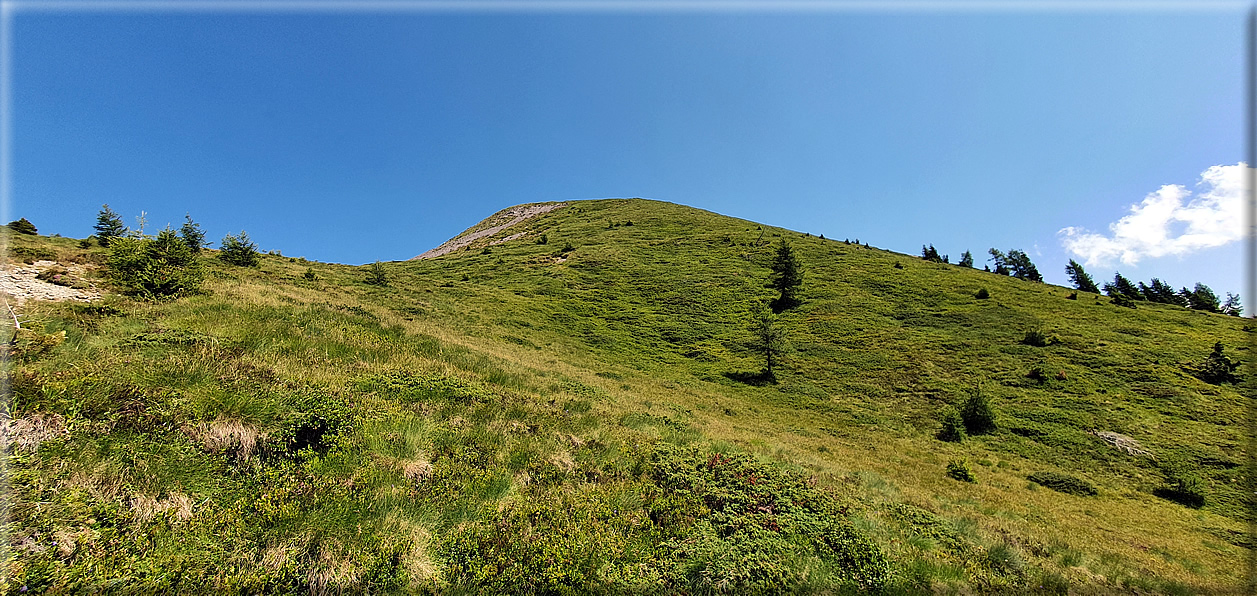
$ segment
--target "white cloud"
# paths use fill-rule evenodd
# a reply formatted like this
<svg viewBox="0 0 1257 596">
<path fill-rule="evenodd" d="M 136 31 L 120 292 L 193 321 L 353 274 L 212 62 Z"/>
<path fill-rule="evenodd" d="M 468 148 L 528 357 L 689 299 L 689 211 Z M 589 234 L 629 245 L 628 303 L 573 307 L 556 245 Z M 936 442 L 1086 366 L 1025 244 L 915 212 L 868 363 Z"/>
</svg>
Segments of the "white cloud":
<svg viewBox="0 0 1257 596">
<path fill-rule="evenodd" d="M 1196 195 L 1182 185 L 1166 185 L 1146 196 L 1142 202 L 1130 207 L 1130 214 L 1109 225 L 1110 235 L 1090 232 L 1078 227 L 1067 227 L 1057 232 L 1064 247 L 1069 253 L 1082 258 L 1087 265 L 1109 265 L 1115 259 L 1126 265 L 1135 265 L 1144 257 L 1155 258 L 1170 255 L 1185 255 L 1199 250 L 1226 245 L 1244 237 L 1247 164 L 1212 166 L 1202 173 Z"/>
</svg>

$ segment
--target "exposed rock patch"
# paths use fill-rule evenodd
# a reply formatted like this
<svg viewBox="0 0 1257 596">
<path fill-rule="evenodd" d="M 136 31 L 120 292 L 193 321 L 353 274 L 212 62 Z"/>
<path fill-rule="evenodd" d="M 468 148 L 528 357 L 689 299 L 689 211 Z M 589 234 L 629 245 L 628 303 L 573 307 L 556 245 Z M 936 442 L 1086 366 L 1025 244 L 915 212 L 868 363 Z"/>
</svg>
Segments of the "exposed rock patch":
<svg viewBox="0 0 1257 596">
<path fill-rule="evenodd" d="M 1119 433 L 1108 431 L 1099 431 L 1093 430 L 1088 433 L 1101 439 L 1112 446 L 1130 455 L 1153 457 L 1151 453 L 1144 449 L 1140 443 L 1131 437 Z"/>
<path fill-rule="evenodd" d="M 0 271 L 0 292 L 12 296 L 19 305 L 28 300 L 38 300 L 55 301 L 72 300 L 88 302 L 100 298 L 100 292 L 92 285 L 85 289 L 73 288 L 52 283 L 36 278 L 41 273 L 48 270 L 63 270 L 82 280 L 87 269 L 82 265 L 65 265 L 52 261 L 37 261 L 32 264 L 5 265 Z"/>
<path fill-rule="evenodd" d="M 418 260 L 438 257 L 461 249 L 479 239 L 491 236 L 530 218 L 564 207 L 566 203 L 545 203 L 516 206 L 500 212 L 485 220 L 482 224 L 489 223 L 490 227 L 472 231 L 448 241 L 438 247 L 425 252 L 410 260 Z M 497 244 L 521 237 L 525 234 L 519 233 L 490 243 Z"/>
</svg>

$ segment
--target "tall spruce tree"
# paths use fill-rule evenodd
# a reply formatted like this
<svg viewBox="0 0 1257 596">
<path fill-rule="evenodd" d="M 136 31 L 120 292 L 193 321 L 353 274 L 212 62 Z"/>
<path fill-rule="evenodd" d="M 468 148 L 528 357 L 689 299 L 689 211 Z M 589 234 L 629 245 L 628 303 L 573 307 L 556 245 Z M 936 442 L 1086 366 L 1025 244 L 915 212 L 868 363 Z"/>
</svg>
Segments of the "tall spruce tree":
<svg viewBox="0 0 1257 596">
<path fill-rule="evenodd" d="M 1092 278 L 1085 270 L 1082 265 L 1071 259 L 1065 270 L 1075 288 L 1080 291 L 1099 294 L 1100 290 L 1096 285 Z"/>
<path fill-rule="evenodd" d="M 796 256 L 790 244 L 783 237 L 778 247 L 772 265 L 773 274 L 770 285 L 781 294 L 770 305 L 774 312 L 780 313 L 799 304 L 798 292 L 802 283 L 803 275 Z"/>
<path fill-rule="evenodd" d="M 198 253 L 208 244 L 205 239 L 206 235 L 201 226 L 190 218 L 190 214 L 185 214 L 186 222 L 180 227 L 180 236 L 185 243 L 194 254 Z"/>
<path fill-rule="evenodd" d="M 972 268 L 974 263 L 972 253 L 967 249 L 962 255 L 958 265 L 968 268 Z"/>
<path fill-rule="evenodd" d="M 1104 287 L 1105 293 L 1111 297 L 1116 297 L 1120 296 L 1129 300 L 1136 301 L 1134 300 L 1143 301 L 1144 297 L 1134 283 L 1120 274 L 1120 272 L 1116 272 L 1113 283 L 1106 283 Z"/>
<path fill-rule="evenodd" d="M 112 240 L 123 236 L 129 231 L 118 214 L 104 204 L 100 212 L 98 213 L 97 222 L 94 227 L 99 244 L 103 247 L 107 247 Z"/>
</svg>

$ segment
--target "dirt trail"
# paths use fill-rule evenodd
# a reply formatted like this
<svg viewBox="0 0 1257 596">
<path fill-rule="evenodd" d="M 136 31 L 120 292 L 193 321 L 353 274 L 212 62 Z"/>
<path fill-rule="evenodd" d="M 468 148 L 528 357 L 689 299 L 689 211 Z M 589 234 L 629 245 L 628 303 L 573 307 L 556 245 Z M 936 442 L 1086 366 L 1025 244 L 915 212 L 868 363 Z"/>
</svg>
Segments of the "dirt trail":
<svg viewBox="0 0 1257 596">
<path fill-rule="evenodd" d="M 86 269 L 80 265 L 65 265 L 52 261 L 37 261 L 31 264 L 4 265 L 0 272 L 0 292 L 13 297 L 18 305 L 30 299 L 53 301 L 71 300 L 82 301 L 91 301 L 100 298 L 100 294 L 95 288 L 79 289 L 67 287 L 36 279 L 37 275 L 42 271 L 55 268 L 65 270 L 81 280 Z"/>
<path fill-rule="evenodd" d="M 411 259 L 416 260 L 435 258 L 462 249 L 478 239 L 490 236 L 530 218 L 564 207 L 566 203 L 548 203 L 542 204 L 524 205 L 510 208 L 489 218 L 495 221 L 507 220 L 502 223 L 454 238 L 444 243 L 438 247 L 425 252 Z M 520 237 L 523 233 L 513 235 L 503 239 L 495 244 Z"/>
</svg>

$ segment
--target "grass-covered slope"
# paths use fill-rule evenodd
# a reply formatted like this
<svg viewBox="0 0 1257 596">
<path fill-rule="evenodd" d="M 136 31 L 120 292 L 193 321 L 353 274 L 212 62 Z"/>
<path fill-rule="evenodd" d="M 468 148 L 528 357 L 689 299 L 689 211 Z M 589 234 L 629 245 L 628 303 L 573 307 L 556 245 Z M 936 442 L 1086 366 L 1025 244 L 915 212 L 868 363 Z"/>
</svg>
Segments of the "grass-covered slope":
<svg viewBox="0 0 1257 596">
<path fill-rule="evenodd" d="M 207 255 L 205 294 L 151 304 L 114 296 L 96 304 L 29 303 L 22 309 L 31 328 L 12 354 L 8 473 L 12 491 L 7 591 L 358 592 L 712 593 L 727 592 L 987 591 L 1192 593 L 1230 589 L 1240 582 L 1246 543 L 1241 469 L 1249 402 L 1235 386 L 1207 384 L 1192 374 L 1219 340 L 1233 359 L 1246 355 L 1249 321 L 1161 305 L 1113 306 L 1109 299 L 910 257 L 650 200 L 574 201 L 434 259 L 385 264 L 389 286 L 366 285 L 363 269 L 267 255 L 258 269 L 230 267 Z M 772 384 L 747 384 L 763 364 L 747 346 L 752 310 L 770 301 L 769 264 L 778 238 L 789 239 L 804 266 L 803 304 L 779 315 L 793 347 Z M 955 443 L 937 440 L 940 412 L 979 389 L 996 411 L 996 430 Z M 62 260 L 101 261 L 101 250 L 62 239 L 13 236 L 12 258 L 43 250 Z M 947 464 L 966 461 L 977 483 L 950 478 Z M 1023 343 L 1029 330 L 1056 339 L 1041 347 Z"/>
</svg>

